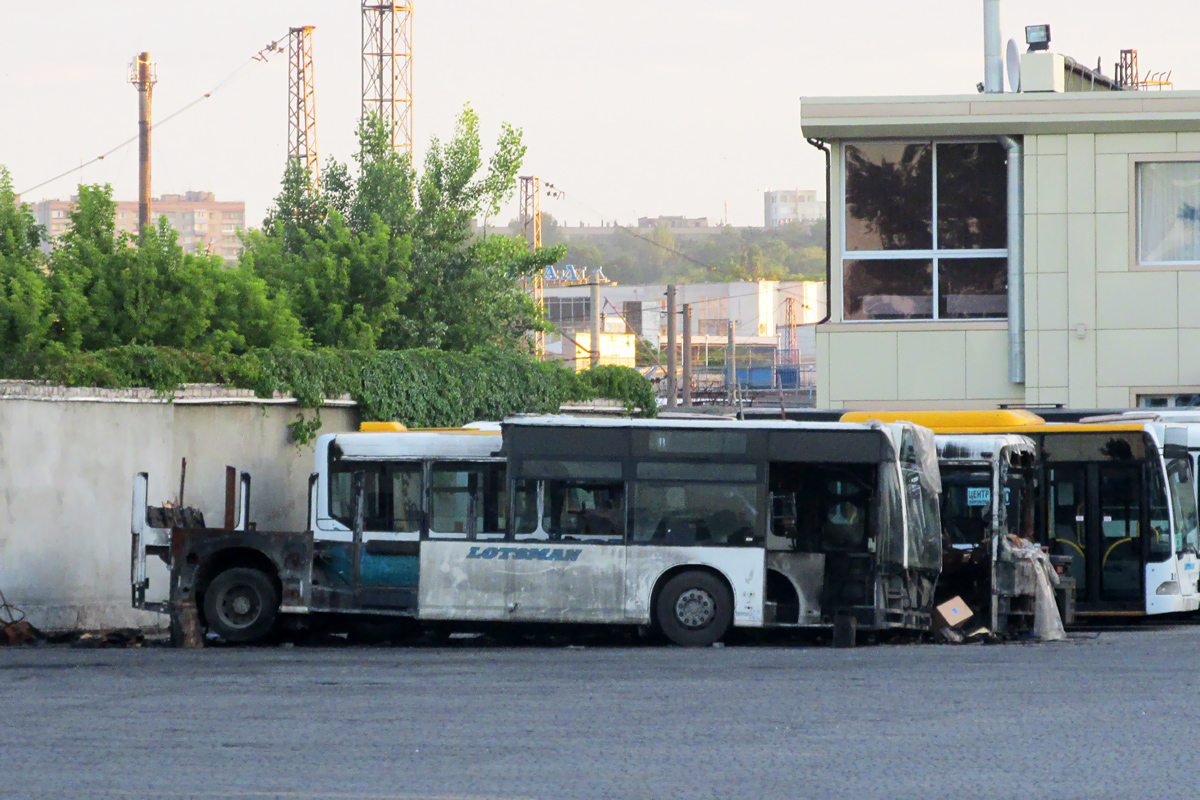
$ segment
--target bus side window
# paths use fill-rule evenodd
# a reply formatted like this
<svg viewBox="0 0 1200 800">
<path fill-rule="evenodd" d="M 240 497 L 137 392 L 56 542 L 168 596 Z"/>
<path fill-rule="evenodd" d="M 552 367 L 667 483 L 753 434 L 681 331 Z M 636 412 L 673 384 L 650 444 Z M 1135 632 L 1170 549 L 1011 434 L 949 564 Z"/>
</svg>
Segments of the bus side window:
<svg viewBox="0 0 1200 800">
<path fill-rule="evenodd" d="M 513 489 L 513 525 L 514 537 L 516 541 L 544 540 L 548 538 L 548 534 L 539 528 L 539 481 L 526 479 L 515 481 Z"/>
<path fill-rule="evenodd" d="M 340 462 L 331 470 L 329 484 L 329 507 L 332 518 L 349 528 L 354 524 L 353 472 L 360 471 L 364 473 L 363 494 L 363 528 L 367 531 L 392 531 L 393 487 L 385 476 L 386 465 L 380 463 Z"/>
<path fill-rule="evenodd" d="M 391 525 L 388 530 L 399 532 L 419 532 L 421 527 L 421 463 L 392 463 L 390 467 L 390 480 L 392 516 Z"/>
<path fill-rule="evenodd" d="M 456 539 L 466 539 L 470 529 L 472 496 L 477 490 L 479 476 L 471 469 L 462 465 L 435 463 L 431 470 L 431 484 L 429 538 Z"/>
<path fill-rule="evenodd" d="M 507 485 L 504 464 L 484 464 L 479 466 L 479 491 L 474 503 L 475 509 L 473 531 L 476 540 L 500 540 L 505 537 L 507 508 Z"/>
<path fill-rule="evenodd" d="M 576 480 L 546 480 L 545 485 L 545 497 L 543 513 L 543 526 L 552 540 L 576 541 L 606 543 L 622 543 L 625 537 L 624 484 L 619 482 Z"/>
</svg>

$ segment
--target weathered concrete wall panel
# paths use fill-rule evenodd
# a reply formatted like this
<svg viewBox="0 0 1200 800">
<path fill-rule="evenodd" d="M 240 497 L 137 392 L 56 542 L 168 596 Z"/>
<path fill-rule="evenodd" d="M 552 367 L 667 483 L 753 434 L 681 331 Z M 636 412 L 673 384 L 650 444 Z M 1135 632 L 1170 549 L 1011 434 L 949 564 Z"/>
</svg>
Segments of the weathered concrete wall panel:
<svg viewBox="0 0 1200 800">
<path fill-rule="evenodd" d="M 89 400 L 56 389 L 39 398 L 33 390 L 18 398 L 0 391 L 0 589 L 10 602 L 24 609 L 31 623 L 45 630 L 161 625 L 165 618 L 130 608 L 129 563 L 132 482 L 136 472 L 150 473 L 150 503 L 178 499 L 180 457 L 188 458 L 186 503 L 201 508 L 209 525 L 221 525 L 224 501 L 224 466 L 230 464 L 253 475 L 251 518 L 263 529 L 303 529 L 307 478 L 312 469 L 313 449 L 296 446 L 288 437 L 287 424 L 297 417 L 295 405 L 225 404 L 173 404 L 123 393 L 90 390 Z M 323 432 L 353 430 L 358 425 L 356 408 L 323 408 Z M 154 559 L 150 565 L 150 599 L 162 599 L 166 589 L 166 569 Z"/>
<path fill-rule="evenodd" d="M 138 614 L 130 608 L 129 577 L 131 480 L 136 471 L 165 472 L 171 460 L 173 407 L 164 403 L 109 403 L 21 400 L 0 400 L 0 586 L 9 601 L 24 608 L 34 626 L 50 629 L 134 624 L 152 621 L 155 615 Z"/>
<path fill-rule="evenodd" d="M 226 464 L 252 474 L 251 519 L 263 530 L 298 530 L 306 526 L 307 479 L 313 470 L 313 446 L 298 446 L 290 440 L 287 425 L 296 419 L 297 408 L 289 405 L 260 406 L 244 405 L 179 405 L 175 407 L 173 433 L 174 466 L 164 480 L 151 479 L 151 502 L 177 496 L 180 459 L 187 458 L 186 503 L 202 509 L 208 526 L 220 525 L 223 515 Z M 326 408 L 321 411 L 322 433 L 355 430 L 357 426 L 357 411 L 351 408 Z"/>
</svg>

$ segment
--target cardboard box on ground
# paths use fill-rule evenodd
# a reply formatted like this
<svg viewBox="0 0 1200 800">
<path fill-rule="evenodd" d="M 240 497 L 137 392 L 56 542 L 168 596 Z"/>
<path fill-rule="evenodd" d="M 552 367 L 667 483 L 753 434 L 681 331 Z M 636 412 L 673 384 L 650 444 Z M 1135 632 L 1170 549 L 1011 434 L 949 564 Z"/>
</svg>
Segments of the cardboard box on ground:
<svg viewBox="0 0 1200 800">
<path fill-rule="evenodd" d="M 943 640 L 954 643 L 958 643 L 987 636 L 990 632 L 986 627 L 980 627 L 968 632 L 965 628 L 965 623 L 973 617 L 973 612 L 961 598 L 957 596 L 936 607 L 932 616 L 931 630 Z"/>
</svg>

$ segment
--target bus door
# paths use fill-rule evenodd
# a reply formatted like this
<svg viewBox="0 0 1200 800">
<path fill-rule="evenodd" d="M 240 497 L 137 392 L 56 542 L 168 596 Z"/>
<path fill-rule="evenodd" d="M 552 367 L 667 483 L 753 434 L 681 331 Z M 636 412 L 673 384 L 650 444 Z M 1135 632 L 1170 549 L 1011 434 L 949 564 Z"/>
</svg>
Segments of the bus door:
<svg viewBox="0 0 1200 800">
<path fill-rule="evenodd" d="M 427 522 L 421 554 L 420 611 L 421 618 L 460 619 L 500 619 L 506 616 L 506 579 L 493 571 L 476 569 L 482 552 L 496 558 L 505 539 L 508 501 L 505 466 L 503 462 L 434 461 L 427 467 Z"/>
<path fill-rule="evenodd" d="M 1190 454 L 1187 449 L 1188 430 L 1181 426 L 1168 426 L 1164 429 L 1163 453 L 1166 470 L 1166 492 L 1169 498 L 1174 524 L 1174 578 L 1164 569 L 1162 580 L 1178 580 L 1183 610 L 1190 611 L 1200 606 L 1200 534 L 1196 498 L 1196 474 Z M 1154 588 L 1156 598 L 1161 589 Z"/>
<path fill-rule="evenodd" d="M 418 575 L 419 534 L 422 516 L 422 462 L 370 462 L 340 461 L 329 472 L 329 523 L 353 529 L 356 498 L 354 474 L 361 474 L 362 531 L 360 541 L 326 541 L 318 544 L 318 561 L 332 581 L 355 588 L 358 604 L 365 608 L 411 608 L 415 606 Z"/>
<path fill-rule="evenodd" d="M 1144 566 L 1152 538 L 1144 535 L 1147 516 L 1153 511 L 1146 507 L 1142 461 L 1100 463 L 1052 464 L 1047 469 L 1048 537 L 1052 554 L 1073 556 L 1071 575 L 1075 578 L 1078 608 L 1081 612 L 1124 611 L 1145 611 Z M 1155 501 L 1153 512 L 1164 518 L 1151 520 L 1152 524 L 1169 528 L 1165 505 Z"/>
</svg>

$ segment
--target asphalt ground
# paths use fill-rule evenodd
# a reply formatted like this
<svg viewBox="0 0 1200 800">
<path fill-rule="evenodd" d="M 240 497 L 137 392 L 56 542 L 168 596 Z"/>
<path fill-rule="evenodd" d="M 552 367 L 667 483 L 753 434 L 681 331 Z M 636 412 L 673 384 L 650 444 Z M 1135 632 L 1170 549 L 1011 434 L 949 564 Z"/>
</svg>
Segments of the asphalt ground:
<svg viewBox="0 0 1200 800">
<path fill-rule="evenodd" d="M 84 650 L 52 646 L 0 649 L 0 798 L 137 798 L 220 797 L 465 799 L 522 798 L 1027 798 L 1174 797 L 1195 787 L 1200 626 L 1091 633 L 1057 644 L 887 645 L 841 650 L 817 646 L 735 646 L 690 650 L 666 646 L 491 646 L 483 640 L 453 641 L 446 647 L 299 647 Z"/>
</svg>

